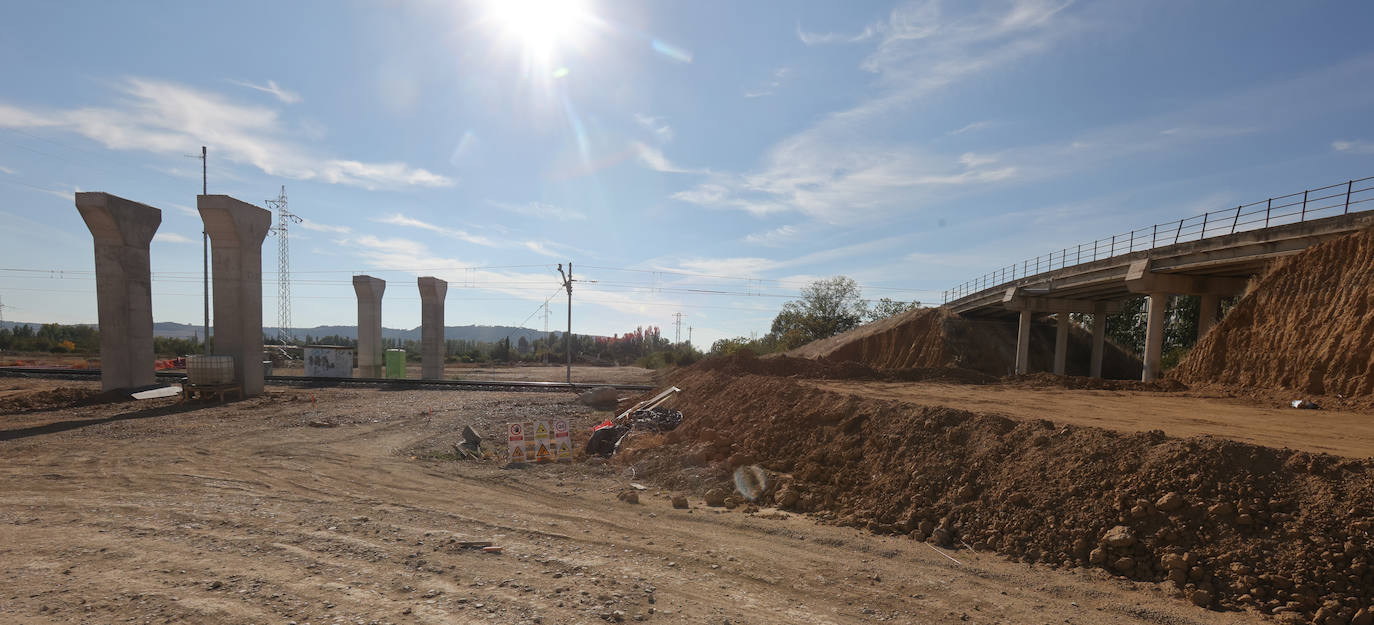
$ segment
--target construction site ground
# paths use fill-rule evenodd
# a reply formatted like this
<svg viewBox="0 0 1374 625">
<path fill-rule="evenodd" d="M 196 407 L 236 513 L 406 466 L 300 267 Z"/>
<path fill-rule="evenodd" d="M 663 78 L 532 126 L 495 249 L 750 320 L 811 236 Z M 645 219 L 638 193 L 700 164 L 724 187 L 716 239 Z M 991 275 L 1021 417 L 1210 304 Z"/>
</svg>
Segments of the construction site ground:
<svg viewBox="0 0 1374 625">
<path fill-rule="evenodd" d="M 1266 623 L 1255 612 L 1210 612 L 1177 600 L 1158 584 L 1127 581 L 1096 569 L 1056 570 L 1009 561 L 992 553 L 941 550 L 927 543 L 830 525 L 781 511 L 708 508 L 695 498 L 690 510 L 673 509 L 665 492 L 649 484 L 636 505 L 616 499 L 636 479 L 621 465 L 582 459 L 570 464 L 507 468 L 497 461 L 456 461 L 446 452 L 465 423 L 493 439 L 511 421 L 567 416 L 579 434 L 607 415 L 574 403 L 570 394 L 269 388 L 266 396 L 226 404 L 180 405 L 173 399 L 80 406 L 97 385 L 0 377 L 0 621 L 10 623 L 598 623 L 609 621 L 691 623 Z M 1065 419 L 1070 401 L 1095 402 L 1099 392 L 1005 392 L 1005 398 L 1058 398 L 1039 415 Z M 504 550 L 497 554 L 462 548 L 461 541 L 490 541 Z M 980 389 L 947 402 L 990 401 L 999 391 Z"/>
</svg>

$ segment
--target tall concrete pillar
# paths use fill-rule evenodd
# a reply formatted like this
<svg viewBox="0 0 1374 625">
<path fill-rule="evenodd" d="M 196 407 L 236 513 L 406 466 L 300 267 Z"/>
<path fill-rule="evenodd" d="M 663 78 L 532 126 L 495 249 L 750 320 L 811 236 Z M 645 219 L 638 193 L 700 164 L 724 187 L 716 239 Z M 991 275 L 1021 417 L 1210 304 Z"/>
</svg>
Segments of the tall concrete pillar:
<svg viewBox="0 0 1374 625">
<path fill-rule="evenodd" d="M 432 277 L 418 277 L 417 282 L 421 297 L 422 338 L 421 342 L 422 364 L 422 379 L 442 379 L 444 370 L 445 339 L 444 330 L 444 311 L 447 286 L 446 281 Z"/>
<path fill-rule="evenodd" d="M 1057 327 L 1055 347 L 1053 367 L 1053 372 L 1057 375 L 1066 375 L 1067 348 L 1070 328 L 1070 320 L 1069 313 L 1064 312 L 1060 312 L 1056 314 Z"/>
<path fill-rule="evenodd" d="M 1107 321 L 1106 302 L 1095 302 L 1093 308 L 1093 320 L 1091 346 L 1090 377 L 1102 379 L 1103 360 Z"/>
<path fill-rule="evenodd" d="M 1148 295 L 1147 316 L 1147 330 L 1142 381 L 1151 382 L 1159 379 L 1164 329 L 1165 311 L 1169 295 L 1166 293 L 1153 292 Z"/>
<path fill-rule="evenodd" d="M 80 192 L 75 194 L 75 205 L 93 236 L 100 343 L 102 391 L 151 385 L 155 383 L 150 281 L 150 242 L 161 222 L 161 210 L 103 192 Z"/>
<path fill-rule="evenodd" d="M 1204 294 L 1200 296 L 1199 317 L 1197 323 L 1197 338 L 1201 339 L 1206 333 L 1217 321 L 1220 307 L 1220 296 L 1215 294 Z"/>
<path fill-rule="evenodd" d="M 1022 310 L 1019 317 L 1015 363 L 1015 373 L 1018 375 L 1023 375 L 1028 373 L 1029 365 L 1029 348 L 1032 313 L 1026 310 Z"/>
<path fill-rule="evenodd" d="M 269 211 L 226 195 L 199 195 L 197 199 L 197 207 L 210 239 L 213 285 L 215 353 L 233 356 L 236 382 L 241 385 L 245 396 L 260 395 L 264 388 L 262 310 L 262 243 L 271 225 L 271 215 Z"/>
<path fill-rule="evenodd" d="M 358 317 L 357 326 L 358 342 L 357 360 L 358 378 L 383 378 L 383 353 L 381 330 L 381 303 L 386 284 L 383 280 L 364 275 L 353 276 L 353 284 L 357 297 Z"/>
</svg>

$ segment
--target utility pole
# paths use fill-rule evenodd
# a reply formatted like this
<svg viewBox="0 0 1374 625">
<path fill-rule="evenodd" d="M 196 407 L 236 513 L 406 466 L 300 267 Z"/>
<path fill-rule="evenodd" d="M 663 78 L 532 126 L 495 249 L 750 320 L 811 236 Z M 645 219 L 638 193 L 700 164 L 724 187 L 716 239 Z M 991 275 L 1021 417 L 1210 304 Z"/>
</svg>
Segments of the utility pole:
<svg viewBox="0 0 1374 625">
<path fill-rule="evenodd" d="M 289 329 L 292 325 L 291 314 L 291 290 L 290 279 L 288 226 L 290 222 L 301 223 L 303 219 L 290 212 L 287 207 L 287 198 L 283 184 L 279 196 L 273 200 L 266 200 L 267 204 L 277 209 L 278 215 L 277 225 L 272 230 L 278 237 L 278 339 L 284 344 L 295 341 Z"/>
<path fill-rule="evenodd" d="M 3 321 L 3 312 L 5 307 L 2 300 L 0 300 L 0 323 L 4 322 Z"/>
<path fill-rule="evenodd" d="M 679 312 L 674 314 L 675 320 L 675 344 L 680 343 L 680 336 L 681 322 L 683 314 Z"/>
<path fill-rule="evenodd" d="M 693 327 L 689 325 L 689 338 L 688 343 L 690 344 L 692 340 L 692 333 Z"/>
<path fill-rule="evenodd" d="M 558 270 L 563 280 L 563 287 L 566 289 L 568 297 L 568 321 L 567 332 L 565 335 L 565 349 L 567 353 L 566 379 L 567 383 L 571 384 L 571 368 L 572 360 L 571 343 L 572 329 L 571 325 L 572 317 L 571 311 L 572 297 L 573 270 L 571 261 L 569 261 L 567 273 L 565 275 L 561 264 L 558 265 Z"/>
<path fill-rule="evenodd" d="M 548 324 L 549 320 L 549 316 L 548 299 L 542 304 L 543 310 L 545 340 L 547 345 L 549 337 L 549 328 Z M 548 345 L 545 350 L 543 360 L 546 365 L 548 364 L 548 352 L 552 345 Z"/>
<path fill-rule="evenodd" d="M 204 317 L 204 340 L 203 347 L 205 355 L 209 355 L 211 350 L 210 342 L 211 338 L 210 331 L 210 302 L 208 256 L 208 231 L 203 229 L 203 295 Z M 202 151 L 199 158 L 202 162 L 202 195 L 208 195 L 208 154 L 206 146 L 202 146 Z"/>
</svg>

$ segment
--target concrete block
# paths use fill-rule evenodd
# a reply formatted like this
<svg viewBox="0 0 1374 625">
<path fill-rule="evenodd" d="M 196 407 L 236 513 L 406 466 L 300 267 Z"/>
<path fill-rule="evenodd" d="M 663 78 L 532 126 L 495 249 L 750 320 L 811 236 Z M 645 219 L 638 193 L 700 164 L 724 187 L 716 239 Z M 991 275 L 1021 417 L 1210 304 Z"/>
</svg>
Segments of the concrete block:
<svg viewBox="0 0 1374 625">
<path fill-rule="evenodd" d="M 154 384 L 153 320 L 151 306 L 150 242 L 161 222 L 161 210 L 103 192 L 80 192 L 75 194 L 75 205 L 93 236 L 101 359 L 101 383 L 103 391 Z"/>
<path fill-rule="evenodd" d="M 358 316 L 358 378 L 383 378 L 384 356 L 381 333 L 382 321 L 381 305 L 386 284 L 384 280 L 364 275 L 353 276 L 353 285 L 357 296 Z"/>
<path fill-rule="evenodd" d="M 235 381 L 242 385 L 244 397 L 260 395 L 264 388 L 262 310 L 262 244 L 271 224 L 271 212 L 225 195 L 199 195 L 197 199 L 197 207 L 211 242 L 211 254 L 215 349 L 218 354 L 234 356 Z"/>
<path fill-rule="evenodd" d="M 445 320 L 444 311 L 447 288 L 447 281 L 432 277 L 418 277 L 417 282 L 421 297 L 422 341 L 421 339 L 422 379 L 443 379 L 445 344 L 444 328 Z"/>
</svg>

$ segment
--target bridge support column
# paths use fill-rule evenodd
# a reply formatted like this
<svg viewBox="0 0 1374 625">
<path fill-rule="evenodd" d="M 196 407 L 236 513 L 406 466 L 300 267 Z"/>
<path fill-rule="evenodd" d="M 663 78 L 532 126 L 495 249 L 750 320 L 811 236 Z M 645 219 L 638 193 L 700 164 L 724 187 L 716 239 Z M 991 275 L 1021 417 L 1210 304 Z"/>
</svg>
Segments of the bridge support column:
<svg viewBox="0 0 1374 625">
<path fill-rule="evenodd" d="M 1220 305 L 1220 296 L 1216 294 L 1202 294 L 1200 298 L 1199 317 L 1197 323 L 1197 339 L 1201 339 L 1213 325 L 1217 322 Z"/>
<path fill-rule="evenodd" d="M 358 378 L 383 378 L 383 352 L 382 344 L 381 305 L 386 281 L 364 275 L 353 276 L 353 283 L 357 297 L 357 327 L 358 343 L 357 356 Z"/>
<path fill-rule="evenodd" d="M 1018 375 L 1024 375 L 1028 373 L 1029 360 L 1029 347 L 1032 315 L 1031 311 L 1026 310 L 1022 310 L 1019 315 L 1018 329 L 1015 362 L 1015 373 Z"/>
<path fill-rule="evenodd" d="M 1106 330 L 1107 315 L 1106 311 L 1107 307 L 1105 302 L 1095 302 L 1093 308 L 1093 318 L 1091 348 L 1090 377 L 1102 379 L 1103 358 Z"/>
<path fill-rule="evenodd" d="M 1070 322 L 1069 313 L 1061 312 L 1056 314 L 1057 327 L 1053 367 L 1054 374 L 1059 375 L 1065 375 L 1066 371 L 1068 338 L 1070 329 Z"/>
<path fill-rule="evenodd" d="M 422 338 L 421 343 L 422 365 L 422 379 L 442 379 L 444 370 L 445 336 L 445 327 L 444 308 L 448 282 L 434 277 L 419 277 L 417 281 L 421 297 Z"/>
<path fill-rule="evenodd" d="M 243 396 L 250 397 L 262 394 L 264 385 L 262 314 L 262 244 L 271 224 L 271 212 L 225 195 L 198 195 L 197 207 L 210 240 L 213 280 L 214 333 L 216 352 L 234 357 L 235 380 L 242 386 Z"/>
<path fill-rule="evenodd" d="M 102 391 L 151 385 L 155 382 L 150 280 L 150 242 L 161 221 L 161 210 L 102 192 L 77 192 L 75 196 L 75 205 L 93 237 L 100 344 Z"/>
<path fill-rule="evenodd" d="M 1153 292 L 1148 295 L 1146 341 L 1142 377 L 1143 382 L 1152 382 L 1158 380 L 1160 376 L 1160 368 L 1163 342 L 1165 311 L 1169 297 L 1167 293 Z"/>
</svg>

